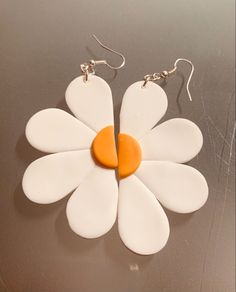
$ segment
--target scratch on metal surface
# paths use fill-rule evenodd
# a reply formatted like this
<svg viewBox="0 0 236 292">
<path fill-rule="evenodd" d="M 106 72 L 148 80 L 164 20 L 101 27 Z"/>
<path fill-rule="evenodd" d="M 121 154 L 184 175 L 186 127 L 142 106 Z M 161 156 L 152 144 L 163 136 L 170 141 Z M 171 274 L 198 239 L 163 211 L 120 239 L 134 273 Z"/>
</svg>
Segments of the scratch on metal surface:
<svg viewBox="0 0 236 292">
<path fill-rule="evenodd" d="M 212 126 L 213 126 L 218 134 L 222 139 L 225 143 L 227 145 L 230 147 L 230 143 L 229 143 L 221 132 L 217 127 L 211 117 L 208 115 L 207 117 Z"/>
<path fill-rule="evenodd" d="M 218 154 L 216 154 L 216 157 L 222 162 L 228 166 L 228 161 L 227 161 L 224 159 Z"/>
<path fill-rule="evenodd" d="M 208 230 L 207 241 L 206 245 L 207 245 L 203 260 L 203 262 L 201 276 L 199 291 L 202 292 L 204 287 L 203 285 L 204 283 L 204 276 L 206 273 L 208 257 L 208 254 L 211 249 L 210 248 L 211 244 L 211 240 L 213 233 L 213 228 L 215 220 L 217 216 L 216 207 L 216 201 L 217 197 L 215 195 L 214 202 L 214 208 L 213 213 L 210 220 L 210 225 Z M 219 130 L 216 126 L 214 122 L 208 114 L 207 116 L 204 100 L 202 96 L 201 97 L 201 98 L 203 110 L 204 115 L 207 128 L 208 138 L 209 136 L 210 143 L 212 146 L 214 153 L 215 164 L 216 164 L 217 152 L 216 154 L 215 144 L 210 130 L 209 123 L 213 124 L 214 128 L 216 128 L 217 132 L 220 136 L 222 139 L 223 137 L 224 144 L 229 144 L 224 136 Z M 230 162 L 226 161 L 227 165 Z M 220 157 L 222 158 L 222 154 Z"/>
<path fill-rule="evenodd" d="M 224 140 L 223 144 L 222 145 L 221 153 L 220 155 L 222 159 L 223 157 L 226 144 L 226 138 L 226 137 L 228 133 L 229 122 L 230 118 L 230 112 L 232 107 L 231 104 L 234 99 L 234 92 L 233 92 L 230 97 L 228 106 L 226 122 L 225 131 L 224 135 L 223 135 L 225 139 Z M 220 181 L 221 176 L 222 164 L 222 160 L 221 158 L 220 163 L 218 171 L 218 181 Z M 228 146 L 230 147 L 230 143 L 227 142 L 229 144 Z"/>
<path fill-rule="evenodd" d="M 229 190 L 228 186 L 229 182 L 230 169 L 233 152 L 233 148 L 235 136 L 236 128 L 236 124 L 235 122 L 232 135 L 230 141 L 230 143 L 227 142 L 230 149 L 229 150 L 229 154 L 228 161 L 222 159 L 222 156 L 220 156 L 222 162 L 223 160 L 228 167 L 227 170 L 227 177 L 226 181 L 224 194 L 223 205 L 221 210 L 219 226 L 216 237 L 215 243 L 215 248 L 214 255 L 216 252 L 217 248 L 217 244 L 222 225 L 225 209 L 226 205 L 227 197 Z M 200 290 L 198 291 L 202 292 L 203 291 L 204 275 L 206 271 L 208 254 L 209 249 L 210 245 L 210 240 L 212 235 L 214 222 L 215 222 L 216 214 L 216 198 L 215 196 L 214 205 L 214 212 L 212 217 L 211 218 L 210 229 L 209 227 L 207 242 L 207 246 L 203 261 L 202 271 L 200 285 Z M 224 141 L 226 144 L 226 140 L 224 137 Z"/>
<path fill-rule="evenodd" d="M 199 122 L 206 117 L 205 116 L 204 114 L 203 114 L 198 118 L 197 122 Z"/>
<path fill-rule="evenodd" d="M 0 276 L 0 283 L 2 286 L 2 288 L 3 286 L 5 290 L 9 292 L 10 292 L 10 290 L 7 285 L 3 279 L 1 275 Z M 0 288 L 1 288 L 1 287 L 0 286 Z"/>
<path fill-rule="evenodd" d="M 207 241 L 205 252 L 203 260 L 202 272 L 201 273 L 200 290 L 198 291 L 202 292 L 203 290 L 203 284 L 204 276 L 206 272 L 207 262 L 208 257 L 208 253 L 211 249 L 210 250 L 211 243 L 210 245 L 210 240 L 212 236 L 213 232 L 213 226 L 215 221 L 216 215 L 217 217 L 216 206 L 216 197 L 215 195 L 214 202 L 214 206 L 213 213 L 210 219 L 210 225 L 208 230 Z"/>
<path fill-rule="evenodd" d="M 230 141 L 230 147 L 228 161 L 228 166 L 226 174 L 226 181 L 224 191 L 223 199 L 223 203 L 220 214 L 219 219 L 219 223 L 217 232 L 216 237 L 215 253 L 216 255 L 217 249 L 217 245 L 219 238 L 221 232 L 224 215 L 226 206 L 226 203 L 229 191 L 230 191 L 229 185 L 229 181 L 231 164 L 232 156 L 233 152 L 233 148 L 235 137 L 236 128 L 236 124 L 235 122 L 234 126 Z"/>
<path fill-rule="evenodd" d="M 207 131 L 211 146 L 212 146 L 214 155 L 214 161 L 215 165 L 217 165 L 216 154 L 216 149 L 213 137 L 211 133 L 209 125 L 208 116 L 206 112 L 206 109 L 203 96 L 201 96 L 201 100 L 203 109 L 203 113 L 204 115 L 207 128 Z"/>
<path fill-rule="evenodd" d="M 225 210 L 226 203 L 229 187 L 228 189 L 229 182 L 230 170 L 232 157 L 233 151 L 233 146 L 235 137 L 236 123 L 234 125 L 233 131 L 230 142 L 230 146 L 228 162 L 227 175 L 225 187 L 223 202 L 222 210 L 220 218 L 219 228 L 218 235 L 218 237 L 221 229 L 221 227 Z"/>
<path fill-rule="evenodd" d="M 230 172 L 230 166 L 232 158 L 233 150 L 234 141 L 235 137 L 236 126 L 236 122 L 234 125 L 233 131 L 230 142 L 230 149 L 229 153 L 228 166 L 227 173 L 229 176 Z"/>
</svg>

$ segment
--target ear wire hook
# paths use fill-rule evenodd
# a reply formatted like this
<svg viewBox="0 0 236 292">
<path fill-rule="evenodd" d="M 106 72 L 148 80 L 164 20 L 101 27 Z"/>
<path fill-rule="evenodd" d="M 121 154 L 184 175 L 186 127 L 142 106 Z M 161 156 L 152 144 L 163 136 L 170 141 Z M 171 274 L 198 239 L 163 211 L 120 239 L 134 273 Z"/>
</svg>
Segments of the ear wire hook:
<svg viewBox="0 0 236 292">
<path fill-rule="evenodd" d="M 125 64 L 125 58 L 123 54 L 110 48 L 102 43 L 94 33 L 93 35 L 92 35 L 94 39 L 98 42 L 100 46 L 106 50 L 111 52 L 117 55 L 122 58 L 122 63 L 118 66 L 116 67 L 109 64 L 106 60 L 96 61 L 93 60 L 93 63 L 94 61 L 95 65 L 100 64 L 104 64 L 106 65 L 111 69 L 117 70 L 122 68 Z"/>
<path fill-rule="evenodd" d="M 121 68 L 125 65 L 125 59 L 124 55 L 119 52 L 116 51 L 103 44 L 98 38 L 97 36 L 93 34 L 93 38 L 97 41 L 100 46 L 106 50 L 115 54 L 122 58 L 122 63 L 118 66 L 113 66 L 110 64 L 105 60 L 91 60 L 87 63 L 84 63 L 80 65 L 80 67 L 83 74 L 84 72 L 85 77 L 85 81 L 88 81 L 88 75 L 91 74 L 95 74 L 95 66 L 98 65 L 105 65 L 109 67 L 110 69 L 117 70 Z"/>
<path fill-rule="evenodd" d="M 191 66 L 191 70 L 186 86 L 187 91 L 190 101 L 192 101 L 192 99 L 189 88 L 189 84 L 191 80 L 194 70 L 194 66 L 192 62 L 189 60 L 182 58 L 180 58 L 175 61 L 173 69 L 172 69 L 168 71 L 166 70 L 159 73 L 148 74 L 144 76 L 144 80 L 143 87 L 145 87 L 148 81 L 155 81 L 161 79 L 165 79 L 170 76 L 174 74 L 177 70 L 177 64 L 182 61 L 182 62 L 186 62 Z"/>
<path fill-rule="evenodd" d="M 174 68 L 178 69 L 177 68 L 177 67 L 178 62 L 187 62 L 191 67 L 191 72 L 190 72 L 188 80 L 186 86 L 187 91 L 190 101 L 192 101 L 192 99 L 189 88 L 189 84 L 191 80 L 193 73 L 195 69 L 193 63 L 189 60 L 182 58 L 180 58 L 176 60 L 174 64 Z"/>
</svg>

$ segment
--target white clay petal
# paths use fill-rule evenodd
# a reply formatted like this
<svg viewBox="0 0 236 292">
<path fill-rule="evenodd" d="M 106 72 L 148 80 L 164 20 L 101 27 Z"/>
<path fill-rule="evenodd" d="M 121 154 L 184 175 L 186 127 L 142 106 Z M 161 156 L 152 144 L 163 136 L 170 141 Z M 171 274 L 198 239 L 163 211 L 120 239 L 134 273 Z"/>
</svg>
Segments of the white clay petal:
<svg viewBox="0 0 236 292">
<path fill-rule="evenodd" d="M 138 169 L 135 173 L 154 194 L 163 206 L 177 213 L 190 213 L 196 211 L 204 205 L 208 196 L 208 185 L 203 175 L 199 171 L 192 167 L 185 165 L 169 162 L 143 161 Z"/>
<path fill-rule="evenodd" d="M 163 89 L 158 85 L 152 82 L 148 82 L 145 87 L 142 87 L 144 81 L 140 81 L 131 85 L 126 91 L 123 98 L 120 115 L 120 132 L 130 134 L 136 138 L 140 138 L 152 128 L 162 118 L 166 111 L 168 102 L 167 101 L 167 97 Z"/>
<path fill-rule="evenodd" d="M 92 129 L 98 132 L 103 128 L 110 125 L 114 125 L 113 110 L 113 106 L 112 95 L 111 90 L 108 84 L 101 78 L 94 75 L 89 75 L 88 81 L 84 83 L 84 76 L 78 77 L 71 82 L 68 87 L 66 91 L 66 101 L 69 107 L 76 117 Z"/>
<path fill-rule="evenodd" d="M 31 117 L 27 124 L 25 133 L 28 140 L 31 145 L 37 149 L 41 151 L 48 152 L 60 152 L 74 150 L 84 149 L 89 148 L 96 134 L 97 133 L 93 131 L 76 118 L 64 111 L 59 109 L 51 108 L 40 111 Z"/>
<path fill-rule="evenodd" d="M 134 175 L 132 175 L 120 181 L 119 190 L 118 219 L 118 223 L 119 233 L 122 240 L 127 247 L 134 252 L 139 254 L 146 255 L 153 254 L 161 250 L 165 245 L 169 236 L 169 225 L 167 217 L 161 206 L 155 197 L 141 181 Z"/>
<path fill-rule="evenodd" d="M 73 193 L 68 202 L 66 211 L 69 224 L 72 230 L 79 235 L 85 238 L 96 238 L 108 232 L 112 227 L 116 219 L 117 211 L 118 189 L 118 185 L 116 179 L 114 170 L 106 169 L 96 166 L 93 170 L 80 185 L 77 190 Z"/>
<path fill-rule="evenodd" d="M 197 125 L 186 119 L 176 118 L 167 121 L 157 126 L 151 130 L 139 141 L 141 145 L 142 149 L 142 156 L 143 160 L 162 160 L 176 162 L 180 163 L 184 163 L 190 160 L 198 154 L 202 147 L 203 141 L 202 133 L 201 132 Z"/>
<path fill-rule="evenodd" d="M 94 164 L 89 150 L 82 150 L 80 151 L 75 151 L 52 154 L 48 155 L 36 160 L 29 165 L 24 174 L 22 184 L 25 195 L 32 201 L 37 203 L 46 204 L 55 202 L 61 199 L 76 188 L 90 171 L 94 168 Z"/>
</svg>

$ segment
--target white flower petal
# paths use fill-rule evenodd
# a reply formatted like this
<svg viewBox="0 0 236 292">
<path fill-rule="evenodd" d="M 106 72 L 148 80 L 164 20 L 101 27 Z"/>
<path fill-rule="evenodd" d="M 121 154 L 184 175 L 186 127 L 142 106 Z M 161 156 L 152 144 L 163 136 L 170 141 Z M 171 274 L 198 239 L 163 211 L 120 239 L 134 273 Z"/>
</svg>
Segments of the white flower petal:
<svg viewBox="0 0 236 292">
<path fill-rule="evenodd" d="M 157 126 L 151 130 L 139 141 L 141 145 L 142 149 L 142 160 L 162 160 L 175 162 L 182 163 L 186 162 L 190 160 L 198 154 L 202 147 L 203 141 L 202 133 L 201 132 L 197 125 L 186 119 L 176 118 L 167 121 Z"/>
<path fill-rule="evenodd" d="M 146 255 L 156 253 L 164 247 L 169 237 L 169 225 L 167 217 L 161 206 L 155 197 L 141 181 L 134 175 L 132 175 L 120 181 L 119 190 L 118 219 L 118 223 L 119 233 L 122 240 L 127 247 L 136 253 Z"/>
<path fill-rule="evenodd" d="M 48 155 L 36 160 L 29 165 L 24 174 L 22 184 L 25 195 L 32 201 L 37 203 L 46 204 L 55 202 L 66 196 L 70 192 L 74 190 L 94 167 L 94 163 L 89 150 L 82 150 L 80 151 L 75 151 L 52 154 Z"/>
<path fill-rule="evenodd" d="M 66 211 L 69 224 L 72 230 L 79 235 L 85 238 L 96 238 L 108 232 L 112 227 L 116 219 L 117 212 L 118 190 L 118 185 L 116 179 L 114 170 L 106 169 L 96 166 L 92 172 L 91 172 L 72 195 L 68 202 Z"/>
<path fill-rule="evenodd" d="M 98 132 L 103 128 L 110 125 L 114 125 L 113 110 L 113 106 L 112 95 L 111 90 L 108 84 L 101 78 L 94 75 L 89 75 L 88 81 L 84 83 L 84 76 L 81 76 L 73 80 L 69 85 L 66 91 L 66 101 L 69 107 L 74 114 L 79 119 L 87 125 L 92 129 Z"/>
<path fill-rule="evenodd" d="M 127 133 L 132 135 L 136 138 L 140 138 L 152 128 L 162 118 L 166 111 L 168 102 L 167 101 L 167 97 L 163 89 L 158 85 L 152 82 L 147 83 L 146 87 L 142 87 L 144 81 L 140 81 L 131 85 L 126 91 L 123 98 L 120 115 L 120 133 Z"/>
<path fill-rule="evenodd" d="M 64 111 L 59 109 L 51 108 L 40 111 L 31 117 L 27 124 L 25 133 L 28 140 L 31 145 L 37 149 L 46 152 L 60 152 L 72 150 L 76 150 L 89 148 L 96 134 L 97 133 L 93 131 L 76 118 Z"/>
<path fill-rule="evenodd" d="M 204 205 L 208 196 L 208 185 L 203 175 L 199 171 L 192 167 L 171 162 L 165 162 L 145 161 L 141 163 L 139 168 L 135 173 L 154 194 L 163 206 L 177 213 L 190 213 L 196 211 Z"/>
</svg>

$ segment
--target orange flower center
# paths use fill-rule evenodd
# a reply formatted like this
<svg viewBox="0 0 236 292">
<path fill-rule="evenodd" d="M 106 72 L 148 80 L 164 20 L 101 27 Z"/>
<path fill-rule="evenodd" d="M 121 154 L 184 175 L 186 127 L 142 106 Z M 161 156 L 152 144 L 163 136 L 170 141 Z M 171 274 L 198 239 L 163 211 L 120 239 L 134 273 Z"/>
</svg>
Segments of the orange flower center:
<svg viewBox="0 0 236 292">
<path fill-rule="evenodd" d="M 117 153 L 115 141 L 114 128 L 113 126 L 109 126 L 102 129 L 96 136 L 93 142 L 92 147 L 92 151 L 95 161 L 103 167 L 115 169 L 118 168 L 118 173 L 120 178 L 124 178 L 134 173 L 139 166 L 141 161 L 141 149 L 139 143 L 131 136 L 127 134 L 121 133 L 118 136 L 118 156 Z"/>
</svg>

